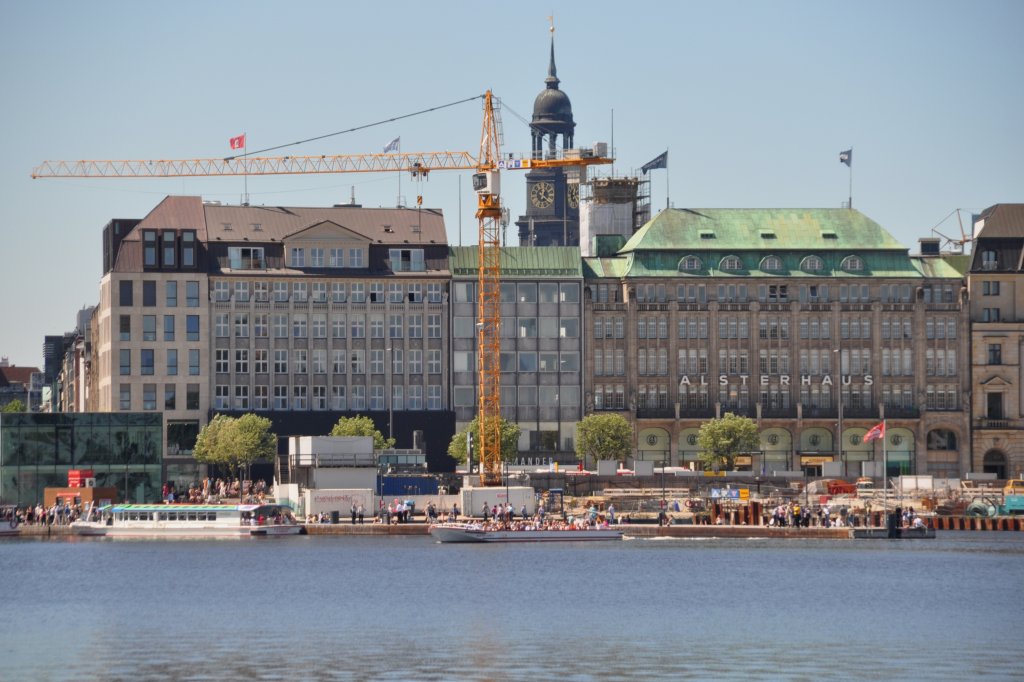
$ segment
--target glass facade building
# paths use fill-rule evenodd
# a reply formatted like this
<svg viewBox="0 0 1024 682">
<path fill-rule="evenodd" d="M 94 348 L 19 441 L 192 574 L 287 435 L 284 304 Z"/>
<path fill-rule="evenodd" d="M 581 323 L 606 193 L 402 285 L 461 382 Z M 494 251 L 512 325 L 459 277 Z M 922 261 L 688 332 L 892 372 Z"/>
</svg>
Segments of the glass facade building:
<svg viewBox="0 0 1024 682">
<path fill-rule="evenodd" d="M 0 503 L 21 505 L 41 503 L 45 487 L 67 487 L 69 469 L 87 469 L 94 471 L 97 487 L 116 487 L 123 499 L 135 502 L 154 502 L 160 500 L 163 458 L 162 452 L 163 418 L 162 413 L 2 413 L 0 417 Z"/>
</svg>

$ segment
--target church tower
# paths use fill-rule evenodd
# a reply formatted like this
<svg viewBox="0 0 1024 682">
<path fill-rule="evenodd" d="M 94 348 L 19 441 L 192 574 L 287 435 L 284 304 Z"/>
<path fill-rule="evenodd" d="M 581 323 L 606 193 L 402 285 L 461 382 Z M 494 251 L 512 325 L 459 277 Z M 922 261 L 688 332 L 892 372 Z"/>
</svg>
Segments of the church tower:
<svg viewBox="0 0 1024 682">
<path fill-rule="evenodd" d="M 532 169 L 527 175 L 527 211 L 515 222 L 518 228 L 520 244 L 526 246 L 545 246 L 554 245 L 579 246 L 579 186 L 577 182 L 569 182 L 569 176 L 573 171 L 562 168 Z M 552 30 L 549 68 L 544 89 L 535 99 L 531 124 L 532 154 L 533 159 L 555 158 L 560 150 L 572 149 L 575 124 L 569 98 L 560 88 L 555 66 L 553 26 Z M 561 145 L 557 142 L 561 135 Z"/>
</svg>

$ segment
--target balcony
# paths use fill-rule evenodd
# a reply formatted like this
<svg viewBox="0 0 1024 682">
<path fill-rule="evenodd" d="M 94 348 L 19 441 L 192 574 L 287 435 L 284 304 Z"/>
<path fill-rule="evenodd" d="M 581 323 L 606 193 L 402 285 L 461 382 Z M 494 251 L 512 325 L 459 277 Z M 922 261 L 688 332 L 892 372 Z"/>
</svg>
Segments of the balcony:
<svg viewBox="0 0 1024 682">
<path fill-rule="evenodd" d="M 1018 419 L 1000 419 L 982 418 L 974 420 L 974 425 L 976 429 L 985 429 L 1008 430 L 1024 429 L 1024 420 Z"/>
<path fill-rule="evenodd" d="M 687 408 L 680 406 L 680 419 L 709 419 L 715 417 L 715 411 L 713 407 L 692 408 Z"/>
<path fill-rule="evenodd" d="M 637 419 L 675 419 L 675 407 L 669 407 L 665 408 L 659 407 L 643 407 L 641 408 L 637 408 L 636 413 Z"/>
</svg>

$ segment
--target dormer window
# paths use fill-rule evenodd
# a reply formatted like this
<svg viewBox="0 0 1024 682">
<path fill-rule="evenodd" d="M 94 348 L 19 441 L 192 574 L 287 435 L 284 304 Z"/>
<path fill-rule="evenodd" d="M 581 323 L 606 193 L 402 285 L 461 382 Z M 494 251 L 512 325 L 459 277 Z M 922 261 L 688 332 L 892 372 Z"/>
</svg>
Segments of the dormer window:
<svg viewBox="0 0 1024 682">
<path fill-rule="evenodd" d="M 232 269 L 245 270 L 262 270 L 266 267 L 263 247 L 228 247 L 229 261 L 229 267 Z"/>
<path fill-rule="evenodd" d="M 781 258 L 771 255 L 763 258 L 761 262 L 761 270 L 768 272 L 778 272 L 783 270 L 783 264 Z"/>
<path fill-rule="evenodd" d="M 848 272 L 859 272 L 864 270 L 864 263 L 863 259 L 856 255 L 852 255 L 845 258 L 842 262 L 841 269 Z"/>
<path fill-rule="evenodd" d="M 983 270 L 996 270 L 998 267 L 998 256 L 996 251 L 992 250 L 983 250 L 981 253 L 981 266 Z"/>
<path fill-rule="evenodd" d="M 424 249 L 389 249 L 389 255 L 392 272 L 399 272 L 404 271 L 411 272 L 421 272 L 425 271 Z"/>
<path fill-rule="evenodd" d="M 730 271 L 734 272 L 743 270 L 743 265 L 741 259 L 735 255 L 731 255 L 723 258 L 720 263 L 719 268 L 725 271 Z"/>
<path fill-rule="evenodd" d="M 293 247 L 290 250 L 289 267 L 305 267 L 305 248 Z"/>
<path fill-rule="evenodd" d="M 801 263 L 801 269 L 806 272 L 821 272 L 824 268 L 824 262 L 820 257 L 813 255 L 805 257 Z"/>
<path fill-rule="evenodd" d="M 708 240 L 715 239 L 715 235 L 713 231 L 707 230 L 700 230 L 699 235 L 700 239 L 704 240 Z"/>
<path fill-rule="evenodd" d="M 837 233 L 833 231 L 826 230 L 821 232 L 821 238 L 829 240 L 835 240 L 838 238 Z"/>
<path fill-rule="evenodd" d="M 769 230 L 760 230 L 760 237 L 764 240 L 772 240 L 776 239 L 776 232 Z"/>
<path fill-rule="evenodd" d="M 703 268 L 703 264 L 699 257 L 692 255 L 688 255 L 681 259 L 678 264 L 678 270 L 681 272 L 687 272 L 698 271 Z"/>
<path fill-rule="evenodd" d="M 142 232 L 143 238 L 144 260 L 144 267 L 158 267 L 157 252 L 157 232 L 152 230 L 145 230 Z"/>
</svg>

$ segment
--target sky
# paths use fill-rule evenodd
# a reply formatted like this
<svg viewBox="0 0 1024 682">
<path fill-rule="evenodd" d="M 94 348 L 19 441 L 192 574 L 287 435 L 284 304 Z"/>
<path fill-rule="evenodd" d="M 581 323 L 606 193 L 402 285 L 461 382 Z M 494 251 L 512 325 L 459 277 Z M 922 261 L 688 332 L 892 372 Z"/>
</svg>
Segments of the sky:
<svg viewBox="0 0 1024 682">
<path fill-rule="evenodd" d="M 246 188 L 253 205 L 320 206 L 355 200 L 366 207 L 395 206 L 398 195 L 444 211 L 450 244 L 475 244 L 477 229 L 469 172 L 439 171 L 420 184 L 394 173 L 238 178 L 118 179 L 30 179 L 31 170 L 44 160 L 224 158 L 230 138 L 245 132 L 249 151 L 309 139 L 478 96 L 490 88 L 501 101 L 505 153 L 529 152 L 531 110 L 547 74 L 552 13 L 558 78 L 574 109 L 576 146 L 613 142 L 616 175 L 630 175 L 667 148 L 670 167 L 651 173 L 652 206 L 701 208 L 840 207 L 852 192 L 853 205 L 912 250 L 934 230 L 953 239 L 970 232 L 970 216 L 995 203 L 1024 202 L 1024 40 L 1024 2 L 975 0 L 827 2 L 814 1 L 544 2 L 266 1 L 72 2 L 5 0 L 0 3 L 0 137 L 0 219 L 4 255 L 0 271 L 0 353 L 13 364 L 42 366 L 42 337 L 73 330 L 78 309 L 98 302 L 104 224 L 114 218 L 143 218 L 167 195 L 200 195 L 206 199 L 238 204 Z M 479 151 L 482 107 L 475 101 L 274 152 L 278 154 L 373 154 L 399 136 L 402 151 Z M 515 220 L 527 208 L 523 175 L 502 174 L 502 199 Z M 854 149 L 852 169 L 839 162 L 839 151 Z"/>
</svg>

